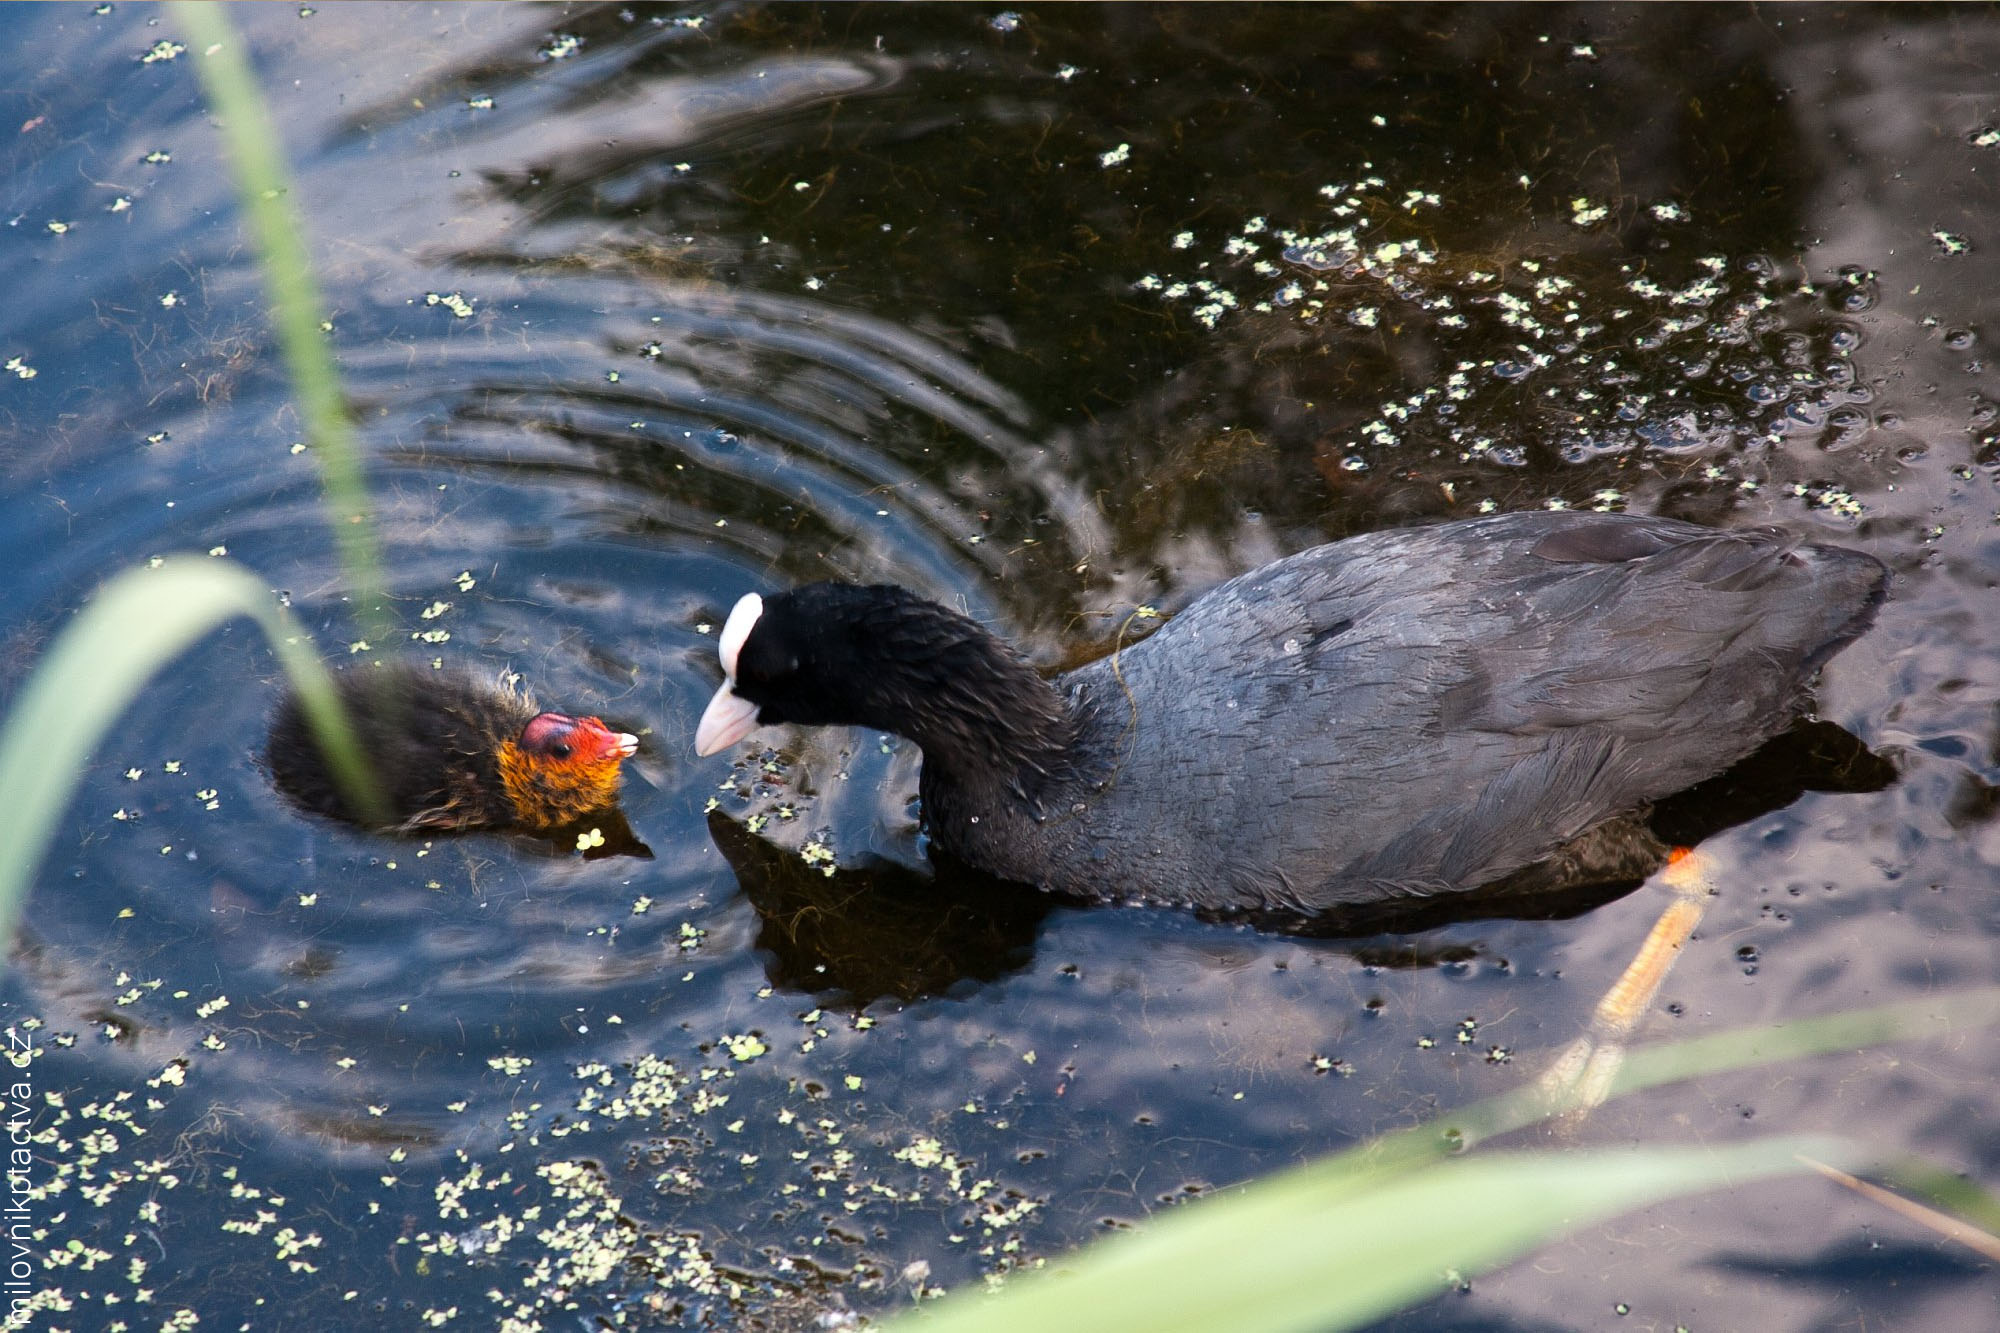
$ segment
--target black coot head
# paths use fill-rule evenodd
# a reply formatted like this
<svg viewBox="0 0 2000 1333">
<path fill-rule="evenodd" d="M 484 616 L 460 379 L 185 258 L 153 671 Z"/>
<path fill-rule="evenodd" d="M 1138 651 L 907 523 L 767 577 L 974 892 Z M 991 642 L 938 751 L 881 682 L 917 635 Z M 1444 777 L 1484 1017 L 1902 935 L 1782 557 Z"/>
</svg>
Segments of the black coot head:
<svg viewBox="0 0 2000 1333">
<path fill-rule="evenodd" d="M 821 582 L 768 597 L 748 593 L 735 605 L 719 637 L 718 653 L 726 678 L 704 713 L 697 730 L 696 752 L 708 756 L 732 745 L 760 725 L 787 723 L 809 725 L 862 724 L 872 721 L 869 699 L 876 691 L 885 665 L 879 645 L 871 645 L 869 623 L 896 596 L 909 597 L 898 589 Z"/>
</svg>

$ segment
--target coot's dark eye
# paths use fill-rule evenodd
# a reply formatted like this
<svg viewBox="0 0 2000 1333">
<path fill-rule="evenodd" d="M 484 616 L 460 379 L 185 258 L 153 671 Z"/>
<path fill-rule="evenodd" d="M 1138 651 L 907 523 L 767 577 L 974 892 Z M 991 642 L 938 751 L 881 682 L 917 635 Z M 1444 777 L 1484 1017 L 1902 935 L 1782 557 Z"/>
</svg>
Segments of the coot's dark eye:
<svg viewBox="0 0 2000 1333">
<path fill-rule="evenodd" d="M 556 759 L 568 759 L 572 753 L 572 747 L 565 743 L 558 742 L 550 747 L 549 753 Z"/>
</svg>

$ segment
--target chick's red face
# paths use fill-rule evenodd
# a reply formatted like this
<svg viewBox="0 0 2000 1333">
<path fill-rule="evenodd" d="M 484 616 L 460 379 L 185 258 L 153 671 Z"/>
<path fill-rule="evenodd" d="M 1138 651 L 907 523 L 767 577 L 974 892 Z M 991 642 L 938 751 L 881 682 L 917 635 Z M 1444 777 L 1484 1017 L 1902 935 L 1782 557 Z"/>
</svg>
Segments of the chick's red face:
<svg viewBox="0 0 2000 1333">
<path fill-rule="evenodd" d="M 635 753 L 638 745 L 637 738 L 630 734 L 613 732 L 597 717 L 574 718 L 559 713 L 545 712 L 531 719 L 524 728 L 518 743 L 524 753 L 551 764 L 594 767 L 605 764 L 613 765 Z"/>
<path fill-rule="evenodd" d="M 501 781 L 514 808 L 518 825 L 529 829 L 554 829 L 614 803 L 621 761 L 636 752 L 639 740 L 631 734 L 614 732 L 596 717 L 575 718 L 557 713 L 541 713 L 526 724 L 518 740 L 504 743 L 498 758 Z"/>
</svg>

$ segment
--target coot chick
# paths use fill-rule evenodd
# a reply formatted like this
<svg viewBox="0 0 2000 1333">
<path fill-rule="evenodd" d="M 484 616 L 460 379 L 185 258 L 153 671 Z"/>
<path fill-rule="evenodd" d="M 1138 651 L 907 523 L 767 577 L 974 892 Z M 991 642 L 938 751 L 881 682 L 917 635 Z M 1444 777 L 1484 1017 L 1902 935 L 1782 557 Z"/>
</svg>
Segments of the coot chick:
<svg viewBox="0 0 2000 1333">
<path fill-rule="evenodd" d="M 610 730 L 600 719 L 539 711 L 529 695 L 477 679 L 464 670 L 398 662 L 348 670 L 336 678 L 336 687 L 391 817 L 386 822 L 358 819 L 326 766 L 298 698 L 287 694 L 271 723 L 265 759 L 277 787 L 302 810 L 399 832 L 511 829 L 538 832 L 557 830 L 615 803 L 620 761 L 636 752 L 637 738 Z"/>
<path fill-rule="evenodd" d="M 937 849 L 975 868 L 1072 896 L 1183 905 L 1227 913 L 1322 914 L 1342 908 L 1524 883 L 1540 863 L 1606 861 L 1606 878 L 1642 878 L 1651 865 L 1630 866 L 1636 811 L 1728 768 L 1795 719 L 1819 664 L 1865 628 L 1886 584 L 1884 566 L 1865 553 L 1800 542 L 1776 530 L 1716 531 L 1665 518 L 1538 511 L 1375 533 L 1301 552 L 1217 586 L 1144 641 L 1047 682 L 976 622 L 896 587 L 822 583 L 736 604 L 718 643 L 726 679 L 698 725 L 697 752 L 716 753 L 763 723 L 850 724 L 897 732 L 921 745 L 923 820 Z"/>
</svg>

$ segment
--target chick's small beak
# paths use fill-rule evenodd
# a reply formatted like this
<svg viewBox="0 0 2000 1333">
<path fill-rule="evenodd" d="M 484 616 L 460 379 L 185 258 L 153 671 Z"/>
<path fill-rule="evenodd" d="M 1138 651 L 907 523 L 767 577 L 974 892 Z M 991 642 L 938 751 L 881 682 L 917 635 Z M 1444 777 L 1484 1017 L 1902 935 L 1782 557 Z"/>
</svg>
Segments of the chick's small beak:
<svg viewBox="0 0 2000 1333">
<path fill-rule="evenodd" d="M 736 695 L 729 680 L 725 680 L 707 706 L 699 722 L 695 740 L 696 753 L 701 756 L 711 755 L 736 743 L 758 727 L 758 705 Z"/>
<path fill-rule="evenodd" d="M 594 762 L 619 762 L 636 754 L 639 742 L 635 735 L 611 731 L 600 719 L 593 716 L 584 718 L 576 723 L 576 735 L 587 747 L 587 753 L 593 757 Z"/>
</svg>

